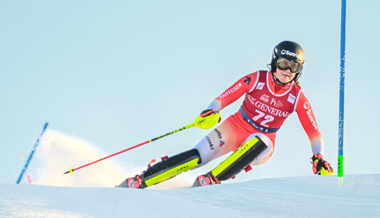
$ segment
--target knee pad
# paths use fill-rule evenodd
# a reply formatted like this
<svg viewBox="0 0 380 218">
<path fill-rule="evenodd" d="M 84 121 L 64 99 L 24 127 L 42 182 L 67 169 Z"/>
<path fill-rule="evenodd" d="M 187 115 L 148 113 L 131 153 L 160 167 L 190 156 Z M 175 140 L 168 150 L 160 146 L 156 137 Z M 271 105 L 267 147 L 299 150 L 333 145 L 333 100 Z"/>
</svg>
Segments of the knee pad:
<svg viewBox="0 0 380 218">
<path fill-rule="evenodd" d="M 220 165 L 210 172 L 216 178 L 221 181 L 229 179 L 235 176 L 249 165 L 268 147 L 266 143 L 264 143 L 257 135 L 247 141 L 236 151 L 224 161 Z"/>
<path fill-rule="evenodd" d="M 178 174 L 192 169 L 200 164 L 201 160 L 200 154 L 197 149 L 191 149 L 191 150 L 184 152 L 163 160 L 160 162 L 147 169 L 143 175 L 144 179 L 146 185 L 149 186 L 153 185 L 173 177 Z"/>
</svg>

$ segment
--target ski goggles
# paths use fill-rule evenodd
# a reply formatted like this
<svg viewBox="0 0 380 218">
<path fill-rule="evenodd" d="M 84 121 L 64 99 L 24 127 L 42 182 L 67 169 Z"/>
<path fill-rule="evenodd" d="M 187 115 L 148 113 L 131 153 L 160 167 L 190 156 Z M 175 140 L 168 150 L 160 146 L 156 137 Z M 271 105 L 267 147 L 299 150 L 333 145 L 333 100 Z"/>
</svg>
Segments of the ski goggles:
<svg viewBox="0 0 380 218">
<path fill-rule="evenodd" d="M 301 64 L 297 62 L 293 62 L 289 60 L 284 58 L 280 58 L 277 62 L 275 66 L 281 70 L 285 70 L 289 69 L 292 73 L 299 73 L 301 71 L 302 67 L 302 65 Z"/>
</svg>

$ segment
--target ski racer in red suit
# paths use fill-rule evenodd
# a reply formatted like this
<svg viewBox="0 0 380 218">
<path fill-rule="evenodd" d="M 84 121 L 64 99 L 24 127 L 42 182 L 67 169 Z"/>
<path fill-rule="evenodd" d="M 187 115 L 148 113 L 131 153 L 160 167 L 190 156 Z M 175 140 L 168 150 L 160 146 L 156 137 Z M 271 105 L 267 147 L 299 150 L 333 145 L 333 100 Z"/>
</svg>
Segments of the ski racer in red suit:
<svg viewBox="0 0 380 218">
<path fill-rule="evenodd" d="M 234 177 L 244 169 L 248 171 L 251 167 L 265 162 L 273 155 L 276 135 L 287 117 L 294 112 L 296 112 L 303 127 L 310 140 L 313 156 L 311 157 L 313 173 L 318 175 L 322 172 L 334 173 L 333 168 L 323 157 L 324 147 L 323 140 L 310 104 L 308 100 L 302 91 L 298 80 L 301 75 L 304 64 L 304 52 L 299 44 L 289 41 L 282 41 L 274 49 L 270 66 L 270 71 L 262 70 L 256 71 L 241 78 L 218 97 L 212 101 L 208 108 L 202 112 L 200 116 L 204 117 L 215 114 L 235 101 L 245 94 L 245 98 L 239 110 L 234 114 L 230 116 L 219 126 L 213 130 L 192 149 L 165 159 L 149 168 L 140 175 L 126 179 L 117 187 L 140 188 L 145 188 L 171 178 L 180 173 L 191 169 L 200 167 L 219 157 L 233 151 L 230 156 L 213 170 L 203 175 L 198 176 L 193 186 L 202 186 L 216 184 Z"/>
</svg>

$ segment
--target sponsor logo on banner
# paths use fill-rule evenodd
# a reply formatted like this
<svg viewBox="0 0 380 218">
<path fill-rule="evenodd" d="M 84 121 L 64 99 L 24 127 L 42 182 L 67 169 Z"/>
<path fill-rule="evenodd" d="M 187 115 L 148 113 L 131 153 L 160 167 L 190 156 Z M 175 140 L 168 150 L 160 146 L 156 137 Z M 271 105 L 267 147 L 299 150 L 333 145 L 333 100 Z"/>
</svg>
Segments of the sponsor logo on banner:
<svg viewBox="0 0 380 218">
<path fill-rule="evenodd" d="M 224 145 L 226 143 L 224 141 L 220 140 L 220 147 Z"/>
<path fill-rule="evenodd" d="M 265 84 L 266 83 L 260 82 L 259 82 L 256 89 L 261 90 L 262 90 Z"/>
<path fill-rule="evenodd" d="M 265 94 L 264 94 L 260 97 L 260 101 L 261 100 L 267 103 L 269 102 L 269 96 Z"/>
<path fill-rule="evenodd" d="M 296 97 L 294 95 L 290 94 L 289 93 L 288 100 L 287 101 L 293 104 L 295 103 Z"/>
</svg>

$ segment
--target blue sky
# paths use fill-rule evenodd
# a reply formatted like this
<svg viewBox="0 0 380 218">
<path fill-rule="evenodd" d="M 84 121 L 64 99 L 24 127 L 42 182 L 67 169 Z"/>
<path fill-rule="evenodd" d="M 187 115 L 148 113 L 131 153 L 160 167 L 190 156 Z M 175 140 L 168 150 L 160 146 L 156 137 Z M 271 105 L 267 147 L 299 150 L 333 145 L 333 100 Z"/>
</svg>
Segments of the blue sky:
<svg viewBox="0 0 380 218">
<path fill-rule="evenodd" d="M 6 184 L 15 182 L 35 139 L 45 122 L 49 122 L 49 128 L 87 141 L 108 155 L 189 124 L 216 97 L 241 77 L 257 70 L 266 69 L 274 46 L 282 40 L 297 41 L 305 51 L 305 66 L 301 80 L 301 85 L 312 106 L 325 142 L 325 158 L 335 166 L 337 161 L 339 84 L 340 14 L 340 1 L 303 1 L 299 0 L 281 1 L 277 0 L 263 1 L 142 1 L 5 1 L 0 2 L 0 97 L 1 103 L 0 126 L 0 166 L 3 172 L 0 181 Z M 380 5 L 378 1 L 347 1 L 345 137 L 345 173 L 380 173 L 380 162 L 377 155 L 380 151 L 377 137 L 378 111 L 379 107 L 376 84 L 376 70 L 380 16 L 377 11 Z M 241 177 L 246 180 L 261 177 L 273 177 L 311 175 L 309 160 L 311 154 L 310 143 L 299 122 L 297 115 L 293 114 L 286 122 L 278 134 L 275 153 L 269 162 Z M 116 157 L 115 160 L 144 165 L 152 158 L 175 154 L 191 148 L 210 130 L 190 129 Z M 241 99 L 221 112 L 224 119 L 239 109 Z M 204 172 L 217 165 L 217 161 L 205 166 Z"/>
</svg>

